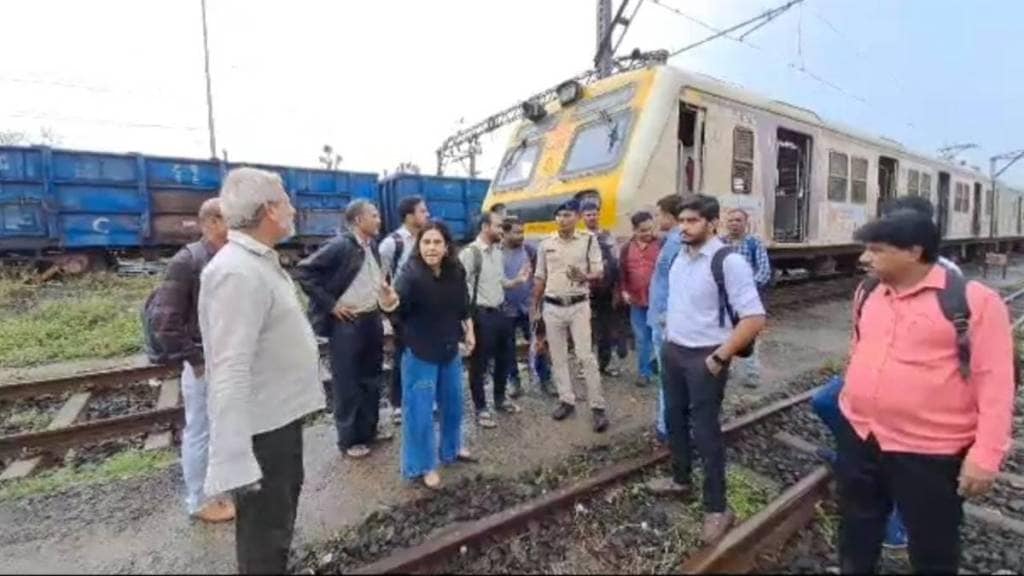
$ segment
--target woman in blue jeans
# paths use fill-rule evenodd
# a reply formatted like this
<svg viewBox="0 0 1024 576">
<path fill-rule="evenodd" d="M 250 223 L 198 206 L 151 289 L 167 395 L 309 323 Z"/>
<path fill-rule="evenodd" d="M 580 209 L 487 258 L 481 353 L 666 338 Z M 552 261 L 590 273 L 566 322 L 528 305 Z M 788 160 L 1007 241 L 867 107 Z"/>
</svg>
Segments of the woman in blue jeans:
<svg viewBox="0 0 1024 576">
<path fill-rule="evenodd" d="M 430 222 L 418 235 L 415 248 L 396 286 L 400 302 L 397 310 L 405 351 L 401 359 L 403 402 L 401 471 L 404 478 L 411 480 L 420 478 L 429 489 L 438 489 L 441 482 L 438 472 L 439 462 L 447 464 L 457 461 L 475 461 L 462 446 L 463 375 L 459 344 L 464 342 L 467 356 L 475 345 L 464 270 L 455 256 L 455 247 L 447 227 L 442 222 Z M 440 448 L 434 431 L 433 408 L 436 401 L 440 418 Z"/>
<path fill-rule="evenodd" d="M 834 437 L 838 434 L 839 427 L 845 418 L 839 408 L 839 397 L 844 380 L 839 376 L 834 376 L 827 381 L 825 386 L 814 395 L 811 400 L 812 408 L 818 416 L 831 431 Z M 889 548 L 905 548 L 907 544 L 907 533 L 898 511 L 895 506 L 888 522 L 883 546 Z M 825 460 L 834 466 L 836 459 L 835 451 L 826 449 L 821 455 Z"/>
</svg>

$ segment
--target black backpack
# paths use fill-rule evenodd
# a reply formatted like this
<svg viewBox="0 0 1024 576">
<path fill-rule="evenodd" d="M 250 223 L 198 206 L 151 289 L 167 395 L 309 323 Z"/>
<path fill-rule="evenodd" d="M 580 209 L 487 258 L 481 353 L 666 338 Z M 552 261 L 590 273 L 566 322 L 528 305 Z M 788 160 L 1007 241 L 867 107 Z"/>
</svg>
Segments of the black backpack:
<svg viewBox="0 0 1024 576">
<path fill-rule="evenodd" d="M 183 360 L 181 353 L 177 351 L 171 352 L 166 343 L 162 341 L 156 330 L 156 324 L 158 320 L 158 295 L 163 287 L 163 282 L 150 292 L 142 307 L 140 316 L 143 338 L 143 347 L 150 363 L 165 365 L 178 363 Z M 193 268 L 193 275 L 197 274 L 202 261 L 202 256 L 199 252 L 202 246 L 198 243 L 191 243 L 184 247 L 188 250 Z"/>
<path fill-rule="evenodd" d="M 948 268 L 944 268 L 946 276 L 946 286 L 936 293 L 940 308 L 944 316 L 953 326 L 956 333 L 956 342 L 959 370 L 962 377 L 967 380 L 970 375 L 971 348 L 968 330 L 971 313 L 967 300 L 966 291 L 967 281 L 955 271 Z M 865 303 L 870 295 L 878 286 L 881 282 L 875 277 L 868 277 L 860 284 L 855 295 L 855 321 L 854 328 L 856 340 L 860 340 L 859 323 Z"/>
</svg>

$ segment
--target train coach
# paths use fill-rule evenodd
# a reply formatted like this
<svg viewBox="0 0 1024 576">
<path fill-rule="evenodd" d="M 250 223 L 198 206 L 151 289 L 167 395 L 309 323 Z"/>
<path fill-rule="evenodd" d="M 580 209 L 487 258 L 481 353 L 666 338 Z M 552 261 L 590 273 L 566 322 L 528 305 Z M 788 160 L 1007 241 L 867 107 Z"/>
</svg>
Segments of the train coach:
<svg viewBox="0 0 1024 576">
<path fill-rule="evenodd" d="M 657 199 L 672 192 L 715 194 L 724 208 L 741 207 L 751 215 L 752 232 L 767 240 L 772 261 L 780 268 L 802 267 L 820 271 L 855 266 L 859 248 L 850 240 L 855 229 L 877 215 L 883 202 L 898 195 L 921 195 L 934 201 L 945 249 L 965 258 L 977 250 L 1008 250 L 1021 239 L 1022 192 L 1001 183 L 996 185 L 975 169 L 914 153 L 893 140 L 868 136 L 825 121 L 811 111 L 757 95 L 721 81 L 661 64 L 612 76 L 585 87 L 570 81 L 559 87 L 557 100 L 545 106 L 530 102 L 523 104 L 525 120 L 516 128 L 485 200 L 484 208 L 500 202 L 527 224 L 526 233 L 533 238 L 553 232 L 552 209 L 569 197 L 592 198 L 602 205 L 601 225 L 620 238 L 630 235 L 629 216 L 637 210 L 653 208 Z"/>
</svg>

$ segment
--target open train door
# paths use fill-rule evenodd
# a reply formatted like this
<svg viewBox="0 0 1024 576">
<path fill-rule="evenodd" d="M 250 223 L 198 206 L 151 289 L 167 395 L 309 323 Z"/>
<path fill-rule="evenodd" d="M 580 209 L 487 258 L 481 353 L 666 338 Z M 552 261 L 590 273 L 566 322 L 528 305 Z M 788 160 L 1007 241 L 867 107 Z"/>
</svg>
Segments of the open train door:
<svg viewBox="0 0 1024 576">
<path fill-rule="evenodd" d="M 981 237 L 982 213 L 983 206 L 982 201 L 982 185 L 979 183 L 975 183 L 974 186 L 972 223 L 972 235 L 976 238 Z"/>
<path fill-rule="evenodd" d="M 677 140 L 677 183 L 676 190 L 681 194 L 696 193 L 702 191 L 703 177 L 704 135 L 705 110 L 685 103 L 680 103 L 679 126 Z"/>
<path fill-rule="evenodd" d="M 777 242 L 802 242 L 806 240 L 808 226 L 810 203 L 809 185 L 810 181 L 812 140 L 810 136 L 782 128 L 777 129 L 776 147 L 777 162 L 773 222 L 773 239 Z"/>
<path fill-rule="evenodd" d="M 880 156 L 878 160 L 878 178 L 879 192 L 876 210 L 876 214 L 879 218 L 882 213 L 882 209 L 886 202 L 897 196 L 897 188 L 898 160 L 890 157 Z"/>
<path fill-rule="evenodd" d="M 950 180 L 950 173 L 943 172 L 939 172 L 938 191 L 937 222 L 940 232 L 941 237 L 946 237 L 948 233 L 949 221 Z"/>
</svg>

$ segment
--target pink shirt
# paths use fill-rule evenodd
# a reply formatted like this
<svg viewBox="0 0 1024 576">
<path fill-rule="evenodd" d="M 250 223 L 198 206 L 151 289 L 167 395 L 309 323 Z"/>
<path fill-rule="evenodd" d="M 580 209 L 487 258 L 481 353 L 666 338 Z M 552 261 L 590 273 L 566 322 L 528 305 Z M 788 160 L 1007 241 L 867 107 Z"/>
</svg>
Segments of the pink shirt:
<svg viewBox="0 0 1024 576">
<path fill-rule="evenodd" d="M 1010 446 L 1014 397 L 1012 337 L 1008 311 L 997 292 L 977 282 L 968 282 L 966 294 L 970 310 L 971 376 L 966 382 L 959 373 L 954 328 L 940 310 L 936 291 L 945 286 L 945 270 L 936 265 L 919 284 L 899 295 L 884 283 L 876 287 L 864 305 L 860 322 L 860 337 L 854 344 L 840 399 L 840 409 L 862 439 L 873 433 L 883 451 L 943 455 L 956 454 L 967 448 L 967 458 L 986 471 L 997 472 Z"/>
</svg>

